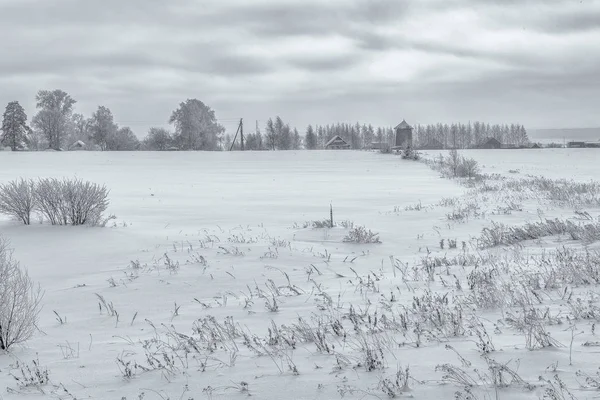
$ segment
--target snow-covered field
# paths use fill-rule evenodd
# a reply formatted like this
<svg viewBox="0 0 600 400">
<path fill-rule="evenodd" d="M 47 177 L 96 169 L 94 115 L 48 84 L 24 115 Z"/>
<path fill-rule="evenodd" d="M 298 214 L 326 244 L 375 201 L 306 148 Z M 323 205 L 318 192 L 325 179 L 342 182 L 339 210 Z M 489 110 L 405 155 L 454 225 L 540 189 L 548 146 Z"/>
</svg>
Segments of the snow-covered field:
<svg viewBox="0 0 600 400">
<path fill-rule="evenodd" d="M 0 184 L 19 177 L 77 177 L 105 185 L 111 190 L 109 211 L 118 218 L 105 228 L 51 226 L 43 223 L 26 226 L 1 218 L 0 233 L 11 242 L 15 256 L 46 292 L 38 332 L 31 341 L 0 356 L 0 399 L 56 398 L 131 399 L 233 399 L 251 396 L 258 399 L 400 398 L 463 399 L 567 399 L 571 392 L 577 399 L 596 398 L 599 384 L 595 322 L 600 319 L 600 258 L 595 251 L 600 234 L 600 189 L 592 187 L 537 185 L 528 174 L 588 181 L 600 175 L 597 150 L 585 149 L 466 151 L 462 154 L 478 159 L 485 173 L 504 175 L 471 186 L 443 177 L 426 164 L 377 153 L 342 151 L 187 153 L 0 153 Z M 23 377 L 16 361 L 31 364 L 33 359 L 49 370 L 49 384 L 22 386 L 14 377 Z M 350 243 L 343 241 L 354 225 L 377 232 L 382 243 Z M 316 229 L 305 222 L 328 219 L 331 203 L 337 227 Z M 539 222 L 524 239 L 507 227 Z M 581 241 L 571 239 L 575 229 L 583 230 Z M 543 221 L 556 221 L 551 230 Z"/>
</svg>

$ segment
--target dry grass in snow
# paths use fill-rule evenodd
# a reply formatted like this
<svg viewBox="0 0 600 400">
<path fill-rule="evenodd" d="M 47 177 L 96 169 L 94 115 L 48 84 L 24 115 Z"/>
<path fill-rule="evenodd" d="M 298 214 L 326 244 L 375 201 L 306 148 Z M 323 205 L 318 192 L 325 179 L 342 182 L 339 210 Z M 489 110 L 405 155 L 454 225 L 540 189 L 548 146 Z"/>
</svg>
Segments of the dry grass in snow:
<svg viewBox="0 0 600 400">
<path fill-rule="evenodd" d="M 105 183 L 111 194 L 110 213 L 121 217 L 105 227 L 32 225 L 24 227 L 9 219 L 0 221 L 3 234 L 10 239 L 15 256 L 44 290 L 43 308 L 32 339 L 0 355 L 0 385 L 3 399 L 54 398 L 104 398 L 135 399 L 330 398 L 588 399 L 600 385 L 594 349 L 600 346 L 595 327 L 600 318 L 599 194 L 596 183 L 559 180 L 557 176 L 522 176 L 533 156 L 546 168 L 548 153 L 518 150 L 527 160 L 520 172 L 491 174 L 484 165 L 477 176 L 442 178 L 426 164 L 383 154 L 352 152 L 177 154 L 59 154 L 23 154 L 23 179 L 67 176 L 68 164 L 78 165 L 82 179 Z M 519 158 L 509 150 L 487 153 L 486 160 L 506 154 Z M 0 184 L 15 178 L 0 175 Z"/>
</svg>

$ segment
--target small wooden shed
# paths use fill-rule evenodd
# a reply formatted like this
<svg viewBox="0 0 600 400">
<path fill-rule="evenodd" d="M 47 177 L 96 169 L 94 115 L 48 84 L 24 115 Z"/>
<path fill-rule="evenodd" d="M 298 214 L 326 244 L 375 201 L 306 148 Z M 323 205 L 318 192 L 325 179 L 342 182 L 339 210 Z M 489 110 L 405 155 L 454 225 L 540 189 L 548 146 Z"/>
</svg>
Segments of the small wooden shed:
<svg viewBox="0 0 600 400">
<path fill-rule="evenodd" d="M 493 138 L 488 138 L 488 139 L 478 147 L 481 149 L 501 149 L 502 145 L 497 139 Z"/>
<path fill-rule="evenodd" d="M 325 144 L 325 149 L 331 150 L 342 149 L 350 149 L 351 146 L 342 138 L 338 135 L 336 135 Z"/>
<path fill-rule="evenodd" d="M 68 149 L 69 151 L 73 151 L 84 150 L 85 148 L 85 144 L 83 141 L 79 140 L 77 140 L 77 141 L 70 145 Z"/>
<path fill-rule="evenodd" d="M 395 144 L 394 149 L 398 150 L 399 149 L 404 149 L 408 148 L 413 147 L 413 128 L 404 120 L 394 128 L 395 132 Z"/>
</svg>

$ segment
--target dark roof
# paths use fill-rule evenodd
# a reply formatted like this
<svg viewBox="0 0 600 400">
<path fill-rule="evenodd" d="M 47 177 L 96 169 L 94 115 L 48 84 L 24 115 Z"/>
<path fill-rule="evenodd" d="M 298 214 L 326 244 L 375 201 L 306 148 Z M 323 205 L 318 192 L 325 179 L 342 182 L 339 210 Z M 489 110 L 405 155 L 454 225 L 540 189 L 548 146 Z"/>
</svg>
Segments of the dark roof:
<svg viewBox="0 0 600 400">
<path fill-rule="evenodd" d="M 338 135 L 335 136 L 325 144 L 325 148 L 326 147 L 332 144 L 337 141 L 339 141 L 343 142 L 344 145 L 347 145 L 347 142 L 342 138 Z"/>
<path fill-rule="evenodd" d="M 412 127 L 404 120 L 399 124 L 393 129 L 412 129 Z"/>
</svg>

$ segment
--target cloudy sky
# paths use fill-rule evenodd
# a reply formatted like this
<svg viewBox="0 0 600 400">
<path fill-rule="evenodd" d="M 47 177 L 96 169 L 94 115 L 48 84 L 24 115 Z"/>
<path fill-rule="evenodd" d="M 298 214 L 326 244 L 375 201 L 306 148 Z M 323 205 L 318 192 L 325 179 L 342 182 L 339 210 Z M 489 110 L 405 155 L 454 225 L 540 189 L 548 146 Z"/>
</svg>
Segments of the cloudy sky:
<svg viewBox="0 0 600 400">
<path fill-rule="evenodd" d="M 149 126 L 163 125 L 179 102 L 188 98 L 198 98 L 212 107 L 227 128 L 234 128 L 233 120 L 242 116 L 252 129 L 257 119 L 262 128 L 267 117 L 278 115 L 302 129 L 309 123 L 320 124 L 355 120 L 393 126 L 404 118 L 411 124 L 479 120 L 491 122 L 520 122 L 531 128 L 600 127 L 600 0 L 177 0 L 0 0 L 0 104 L 19 99 L 31 117 L 35 111 L 34 94 L 40 89 L 64 89 L 77 100 L 76 110 L 89 115 L 99 104 L 110 107 L 120 125 L 129 125 L 142 137 Z"/>
</svg>

